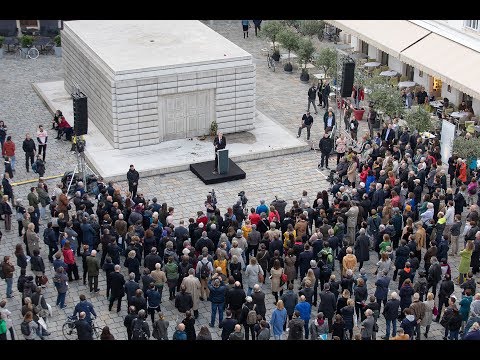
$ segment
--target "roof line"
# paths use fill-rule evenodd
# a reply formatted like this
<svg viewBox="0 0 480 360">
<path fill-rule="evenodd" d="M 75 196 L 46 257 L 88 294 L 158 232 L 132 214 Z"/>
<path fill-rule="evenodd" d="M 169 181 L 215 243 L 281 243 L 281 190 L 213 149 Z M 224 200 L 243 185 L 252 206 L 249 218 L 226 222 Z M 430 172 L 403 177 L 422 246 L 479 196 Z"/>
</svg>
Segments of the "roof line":
<svg viewBox="0 0 480 360">
<path fill-rule="evenodd" d="M 432 31 L 429 31 L 429 33 L 425 35 L 405 48 L 400 51 L 399 54 L 401 54 L 401 53 L 417 43 L 421 41 L 425 38 L 431 34 L 432 34 Z"/>
</svg>

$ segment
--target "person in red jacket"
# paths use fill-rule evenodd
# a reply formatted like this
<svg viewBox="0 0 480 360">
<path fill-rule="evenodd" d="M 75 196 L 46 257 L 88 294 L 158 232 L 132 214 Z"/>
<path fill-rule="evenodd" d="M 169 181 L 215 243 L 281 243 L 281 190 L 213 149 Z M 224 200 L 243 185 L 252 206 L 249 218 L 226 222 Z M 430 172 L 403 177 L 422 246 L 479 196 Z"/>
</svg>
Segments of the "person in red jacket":
<svg viewBox="0 0 480 360">
<path fill-rule="evenodd" d="M 456 171 L 457 179 L 461 181 L 463 185 L 467 180 L 467 167 L 465 161 L 460 158 L 457 161 Z"/>
<path fill-rule="evenodd" d="M 10 158 L 10 162 L 12 170 L 13 171 L 15 171 L 15 162 L 16 164 L 15 155 L 15 145 L 11 139 L 11 136 L 7 136 L 7 141 L 4 143 L 3 148 L 2 155 Z"/>
<path fill-rule="evenodd" d="M 66 140 L 71 140 L 73 132 L 73 128 L 71 126 L 66 120 L 64 116 L 61 116 L 58 128 L 57 138 L 55 139 L 60 139 L 63 134 L 67 135 L 66 136 Z"/>
</svg>

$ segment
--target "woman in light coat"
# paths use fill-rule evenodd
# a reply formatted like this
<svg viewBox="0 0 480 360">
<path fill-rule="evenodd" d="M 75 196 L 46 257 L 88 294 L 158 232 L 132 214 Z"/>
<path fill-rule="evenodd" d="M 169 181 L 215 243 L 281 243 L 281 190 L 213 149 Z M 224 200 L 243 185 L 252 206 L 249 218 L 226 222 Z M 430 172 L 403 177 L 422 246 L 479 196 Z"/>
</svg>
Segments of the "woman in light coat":
<svg viewBox="0 0 480 360">
<path fill-rule="evenodd" d="M 385 252 L 381 253 L 381 258 L 377 263 L 377 272 L 376 277 L 377 275 L 377 280 L 381 278 L 383 275 L 384 271 L 386 271 L 387 275 L 391 268 L 391 260 L 388 254 L 388 253 Z"/>
<path fill-rule="evenodd" d="M 283 284 L 281 287 L 281 277 L 283 273 L 284 269 L 280 266 L 280 262 L 277 258 L 274 262 L 273 266 L 270 270 L 271 282 L 272 295 L 273 294 L 275 298 L 275 302 L 279 301 L 278 300 L 278 297 L 283 295 Z"/>
<path fill-rule="evenodd" d="M 247 285 L 248 289 L 247 292 L 247 296 L 250 296 L 253 290 L 254 285 L 258 283 L 261 287 L 261 284 L 259 281 L 258 276 L 259 273 L 263 275 L 264 276 L 265 275 L 263 270 L 261 266 L 257 263 L 257 259 L 254 257 L 250 257 L 249 265 L 246 267 L 245 274 L 245 281 Z"/>
<path fill-rule="evenodd" d="M 424 301 L 425 307 L 425 314 L 422 320 L 420 325 L 426 327 L 425 331 L 424 335 L 426 339 L 428 337 L 428 333 L 433 320 L 433 309 L 435 305 L 434 297 L 433 293 L 429 292 L 427 295 L 427 300 Z"/>
<path fill-rule="evenodd" d="M 243 250 L 240 248 L 237 240 L 233 240 L 232 243 L 232 247 L 229 252 L 231 258 L 235 255 L 236 255 L 241 264 L 243 270 L 244 268 L 245 270 L 245 265 L 242 254 L 243 254 Z"/>
<path fill-rule="evenodd" d="M 344 134 L 342 133 L 339 138 L 338 137 L 335 143 L 335 146 L 336 144 L 335 150 L 337 154 L 337 165 L 339 164 L 340 160 L 340 158 L 344 156 L 346 151 L 347 141 L 345 138 Z"/>
<path fill-rule="evenodd" d="M 355 184 L 357 176 L 357 169 L 358 167 L 357 160 L 356 156 L 354 156 L 348 167 L 347 172 L 347 177 L 349 182 L 353 189 L 355 186 Z"/>
</svg>

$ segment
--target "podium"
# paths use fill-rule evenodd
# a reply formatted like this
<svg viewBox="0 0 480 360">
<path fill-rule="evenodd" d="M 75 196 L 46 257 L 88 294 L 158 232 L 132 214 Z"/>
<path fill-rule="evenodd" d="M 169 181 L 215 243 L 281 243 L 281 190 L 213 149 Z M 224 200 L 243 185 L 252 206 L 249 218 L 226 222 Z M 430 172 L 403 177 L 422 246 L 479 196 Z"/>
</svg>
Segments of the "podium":
<svg viewBox="0 0 480 360">
<path fill-rule="evenodd" d="M 228 174 L 229 170 L 229 159 L 228 155 L 229 151 L 227 149 L 217 150 L 218 160 L 218 165 L 217 163 L 218 169 L 218 173 L 221 174 Z"/>
</svg>

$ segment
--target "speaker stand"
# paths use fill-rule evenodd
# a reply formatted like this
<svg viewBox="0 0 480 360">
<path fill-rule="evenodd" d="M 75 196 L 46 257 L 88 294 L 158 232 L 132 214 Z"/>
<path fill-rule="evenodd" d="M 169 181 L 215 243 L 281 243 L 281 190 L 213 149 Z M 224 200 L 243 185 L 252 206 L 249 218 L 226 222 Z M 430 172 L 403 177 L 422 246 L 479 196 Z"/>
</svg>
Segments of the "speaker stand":
<svg viewBox="0 0 480 360">
<path fill-rule="evenodd" d="M 78 151 L 78 147 L 76 147 L 77 164 L 76 164 L 71 177 L 67 190 L 67 194 L 71 193 L 69 192 L 76 174 L 80 175 L 78 176 L 82 179 L 84 186 L 86 192 L 88 190 L 86 176 L 87 178 L 87 171 L 92 174 L 96 177 L 98 177 L 98 175 L 86 164 L 85 160 L 85 156 L 83 151 L 81 152 Z"/>
</svg>

